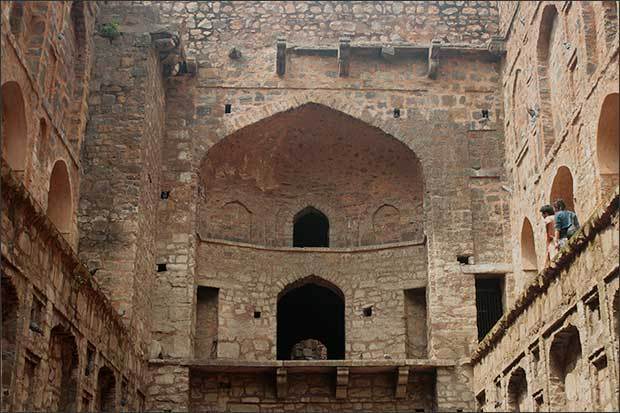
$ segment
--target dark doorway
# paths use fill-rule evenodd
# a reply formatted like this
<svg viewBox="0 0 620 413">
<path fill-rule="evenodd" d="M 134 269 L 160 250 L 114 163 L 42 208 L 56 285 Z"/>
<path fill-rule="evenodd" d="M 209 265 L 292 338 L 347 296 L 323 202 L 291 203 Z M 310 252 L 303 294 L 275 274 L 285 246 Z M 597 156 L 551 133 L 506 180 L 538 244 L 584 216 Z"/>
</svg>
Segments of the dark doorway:
<svg viewBox="0 0 620 413">
<path fill-rule="evenodd" d="M 307 207 L 301 211 L 296 215 L 294 220 L 293 243 L 293 247 L 329 247 L 329 223 L 328 219 L 323 213 L 316 209 L 311 207 Z"/>
<path fill-rule="evenodd" d="M 477 316 L 478 340 L 482 341 L 486 335 L 493 327 L 498 320 L 502 317 L 503 313 L 502 297 L 503 293 L 503 278 L 482 278 L 475 280 Z"/>
<path fill-rule="evenodd" d="M 317 340 L 327 347 L 327 359 L 344 359 L 345 336 L 344 317 L 344 296 L 336 287 L 328 286 L 317 278 L 318 282 L 304 282 L 298 287 L 294 286 L 282 294 L 278 301 L 277 312 L 277 359 L 286 360 L 290 359 L 293 346 L 303 340 L 310 339 Z"/>
</svg>

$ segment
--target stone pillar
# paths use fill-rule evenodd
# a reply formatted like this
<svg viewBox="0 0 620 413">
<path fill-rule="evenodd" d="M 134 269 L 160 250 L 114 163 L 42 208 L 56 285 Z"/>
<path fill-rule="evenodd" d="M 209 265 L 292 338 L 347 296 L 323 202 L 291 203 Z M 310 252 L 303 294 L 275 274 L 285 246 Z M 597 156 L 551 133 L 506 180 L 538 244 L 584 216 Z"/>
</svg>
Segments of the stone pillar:
<svg viewBox="0 0 620 413">
<path fill-rule="evenodd" d="M 151 44 L 151 38 L 145 26 L 156 19 L 153 10 L 145 7 L 110 6 L 102 7 L 97 24 L 110 22 L 122 16 L 120 30 L 124 35 L 112 40 L 96 35 L 90 101 L 90 119 L 83 144 L 82 159 L 83 165 L 79 211 L 79 251 L 81 259 L 87 264 L 113 305 L 133 331 L 143 350 L 150 341 L 151 321 L 150 297 L 156 265 L 155 256 L 156 212 L 159 200 L 159 173 L 164 125 L 164 91 L 159 59 Z M 140 28 L 133 27 L 131 22 L 140 22 Z"/>
</svg>

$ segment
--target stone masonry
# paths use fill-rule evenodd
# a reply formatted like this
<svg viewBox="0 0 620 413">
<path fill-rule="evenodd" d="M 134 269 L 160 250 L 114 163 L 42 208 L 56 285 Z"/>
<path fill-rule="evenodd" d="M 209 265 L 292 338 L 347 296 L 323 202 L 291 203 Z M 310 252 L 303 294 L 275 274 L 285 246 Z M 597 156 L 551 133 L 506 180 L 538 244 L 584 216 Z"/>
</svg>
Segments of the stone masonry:
<svg viewBox="0 0 620 413">
<path fill-rule="evenodd" d="M 2 159 L 1 163 L 2 411 L 207 411 L 240 412 L 330 411 L 616 411 L 620 409 L 618 232 L 619 175 L 618 2 L 533 1 L 89 1 L 43 2 L 15 0 L 1 2 Z M 540 207 L 561 198 L 580 217 L 581 229 L 560 252 L 549 255 Z"/>
</svg>

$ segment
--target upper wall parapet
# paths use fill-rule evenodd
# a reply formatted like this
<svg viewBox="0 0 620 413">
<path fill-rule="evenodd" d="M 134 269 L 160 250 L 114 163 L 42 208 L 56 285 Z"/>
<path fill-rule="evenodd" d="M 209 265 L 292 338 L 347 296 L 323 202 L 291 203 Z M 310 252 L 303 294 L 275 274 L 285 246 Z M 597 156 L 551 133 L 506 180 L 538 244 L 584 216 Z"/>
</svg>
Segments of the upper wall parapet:
<svg viewBox="0 0 620 413">
<path fill-rule="evenodd" d="M 188 49 L 203 57 L 209 49 L 217 48 L 219 43 L 251 44 L 256 48 L 271 46 L 278 37 L 285 36 L 292 42 L 310 42 L 317 44 L 337 42 L 340 37 L 348 35 L 353 41 L 390 43 L 392 42 L 427 43 L 436 38 L 445 43 L 465 43 L 473 45 L 483 45 L 498 31 L 499 15 L 495 1 L 434 1 L 414 2 L 398 1 L 392 2 L 332 1 L 289 1 L 197 2 L 185 1 L 163 2 L 136 1 L 132 4 L 150 4 L 161 11 L 162 20 L 181 22 L 187 26 Z"/>
</svg>

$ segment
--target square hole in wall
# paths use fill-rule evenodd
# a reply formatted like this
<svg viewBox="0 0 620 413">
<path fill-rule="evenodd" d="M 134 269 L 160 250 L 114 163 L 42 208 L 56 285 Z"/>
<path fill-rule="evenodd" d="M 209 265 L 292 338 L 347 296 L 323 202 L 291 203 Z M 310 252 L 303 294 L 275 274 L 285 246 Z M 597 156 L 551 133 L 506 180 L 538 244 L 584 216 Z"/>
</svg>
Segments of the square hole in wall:
<svg viewBox="0 0 620 413">
<path fill-rule="evenodd" d="M 230 104 L 225 104 L 225 106 L 224 113 L 226 114 L 230 114 L 232 111 L 232 105 Z"/>
<path fill-rule="evenodd" d="M 170 195 L 170 191 L 161 191 L 160 197 L 164 200 L 169 198 Z"/>
<path fill-rule="evenodd" d="M 401 114 L 400 109 L 398 108 L 394 108 L 393 111 L 393 117 L 397 119 L 398 118 L 400 118 Z"/>
<path fill-rule="evenodd" d="M 363 316 L 366 317 L 371 317 L 373 313 L 373 309 L 372 306 L 368 306 L 363 308 Z"/>
<path fill-rule="evenodd" d="M 165 263 L 159 263 L 161 264 L 157 264 L 157 272 L 163 272 L 167 271 L 167 264 Z"/>
<path fill-rule="evenodd" d="M 259 311 L 254 311 L 254 314 L 253 315 L 255 319 L 259 319 L 261 316 L 261 312 Z"/>
</svg>

